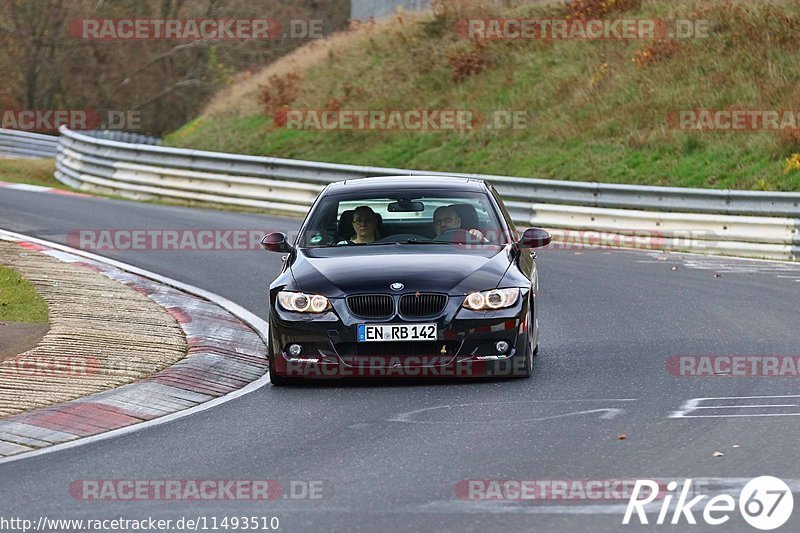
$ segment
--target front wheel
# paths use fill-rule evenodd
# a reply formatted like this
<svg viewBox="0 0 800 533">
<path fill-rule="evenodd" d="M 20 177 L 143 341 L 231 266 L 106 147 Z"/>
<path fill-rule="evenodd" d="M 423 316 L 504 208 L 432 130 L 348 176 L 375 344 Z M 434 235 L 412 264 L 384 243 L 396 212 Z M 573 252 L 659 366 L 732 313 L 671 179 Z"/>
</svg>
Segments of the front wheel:
<svg viewBox="0 0 800 533">
<path fill-rule="evenodd" d="M 533 366 L 534 358 L 538 352 L 539 348 L 538 342 L 535 348 L 532 344 L 534 340 L 529 327 L 526 337 L 525 355 L 522 370 L 518 377 L 522 379 L 526 379 L 531 377 L 533 373 Z M 530 319 L 530 313 L 529 315 L 529 321 Z"/>
<path fill-rule="evenodd" d="M 534 354 L 530 350 L 526 350 L 524 361 L 524 365 L 522 371 L 518 377 L 522 379 L 527 379 L 531 377 L 533 373 L 533 364 Z"/>
</svg>

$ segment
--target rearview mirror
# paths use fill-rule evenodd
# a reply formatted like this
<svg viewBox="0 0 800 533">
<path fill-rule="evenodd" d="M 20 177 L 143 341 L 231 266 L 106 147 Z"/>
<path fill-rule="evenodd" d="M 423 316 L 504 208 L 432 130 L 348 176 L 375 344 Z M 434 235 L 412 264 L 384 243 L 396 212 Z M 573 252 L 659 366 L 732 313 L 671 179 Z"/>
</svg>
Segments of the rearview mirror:
<svg viewBox="0 0 800 533">
<path fill-rule="evenodd" d="M 538 248 L 545 247 L 551 243 L 552 238 L 548 231 L 538 228 L 527 228 L 524 232 L 521 238 L 517 242 L 517 246 L 520 248 Z"/>
<path fill-rule="evenodd" d="M 275 252 L 290 252 L 293 248 L 289 242 L 286 234 L 281 232 L 274 232 L 267 235 L 262 239 L 261 244 L 265 250 Z"/>
<path fill-rule="evenodd" d="M 399 201 L 388 204 L 388 212 L 420 212 L 424 211 L 424 205 L 421 201 L 399 200 Z"/>
</svg>

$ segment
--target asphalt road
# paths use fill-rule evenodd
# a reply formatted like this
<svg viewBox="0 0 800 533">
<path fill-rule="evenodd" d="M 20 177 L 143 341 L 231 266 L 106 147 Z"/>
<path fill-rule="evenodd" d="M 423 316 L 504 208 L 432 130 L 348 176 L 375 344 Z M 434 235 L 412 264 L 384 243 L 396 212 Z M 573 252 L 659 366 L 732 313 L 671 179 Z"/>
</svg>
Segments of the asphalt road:
<svg viewBox="0 0 800 533">
<path fill-rule="evenodd" d="M 710 485 L 733 483 L 735 499 L 743 480 L 767 474 L 780 477 L 798 491 L 800 426 L 799 398 L 749 398 L 798 395 L 798 377 L 676 377 L 667 372 L 667 358 L 678 355 L 800 355 L 800 268 L 778 264 L 653 253 L 644 251 L 546 250 L 539 253 L 542 341 L 533 379 L 511 381 L 336 384 L 284 389 L 268 387 L 209 410 L 137 433 L 0 466 L 0 518 L 118 518 L 278 517 L 282 531 L 619 531 L 640 529 L 621 525 L 627 500 L 475 501 L 459 497 L 456 487 L 460 480 L 574 480 L 711 478 Z M 0 227 L 63 243 L 69 232 L 82 229 L 297 229 L 297 220 L 0 189 Z M 112 257 L 218 293 L 266 318 L 265 291 L 280 266 L 280 255 L 255 250 L 230 252 L 149 251 L 104 253 Z M 323 482 L 323 498 L 269 501 L 83 501 L 70 496 L 70 483 L 83 479 L 216 480 L 266 479 Z M 689 399 L 724 398 L 697 403 L 727 407 L 689 412 L 705 418 L 671 418 Z M 734 511 L 725 526 L 696 526 L 695 531 L 755 531 Z M 686 520 L 677 525 L 651 525 L 657 516 L 649 515 L 651 524 L 642 530 L 686 531 Z M 781 531 L 800 531 L 800 511 L 796 511 Z"/>
</svg>

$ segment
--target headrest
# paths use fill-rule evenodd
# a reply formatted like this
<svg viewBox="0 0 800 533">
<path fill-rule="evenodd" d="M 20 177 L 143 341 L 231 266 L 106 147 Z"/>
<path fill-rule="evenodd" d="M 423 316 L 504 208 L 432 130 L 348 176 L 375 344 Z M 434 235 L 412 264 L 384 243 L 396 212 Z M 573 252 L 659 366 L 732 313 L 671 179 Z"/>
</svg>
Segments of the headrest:
<svg viewBox="0 0 800 533">
<path fill-rule="evenodd" d="M 461 221 L 461 228 L 466 229 L 475 229 L 479 228 L 479 221 L 476 209 L 473 205 L 467 204 L 452 204 L 450 207 L 456 211 Z"/>
</svg>

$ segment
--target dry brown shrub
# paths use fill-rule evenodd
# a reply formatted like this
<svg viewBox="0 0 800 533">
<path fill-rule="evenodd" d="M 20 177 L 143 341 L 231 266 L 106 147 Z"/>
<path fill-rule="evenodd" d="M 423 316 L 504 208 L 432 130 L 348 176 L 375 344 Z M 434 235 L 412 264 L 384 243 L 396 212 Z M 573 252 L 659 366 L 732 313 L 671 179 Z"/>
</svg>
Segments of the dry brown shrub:
<svg viewBox="0 0 800 533">
<path fill-rule="evenodd" d="M 642 0 L 573 0 L 564 4 L 563 9 L 564 15 L 569 18 L 578 19 L 593 19 L 602 18 L 613 12 L 619 13 L 629 11 L 641 10 Z"/>
<path fill-rule="evenodd" d="M 274 115 L 276 111 L 292 104 L 298 97 L 300 93 L 300 84 L 302 80 L 302 76 L 298 73 L 294 72 L 290 72 L 283 76 L 273 75 L 269 78 L 268 84 L 261 86 L 261 91 L 258 98 L 259 104 L 263 106 L 265 113 L 270 116 Z"/>
<path fill-rule="evenodd" d="M 788 129 L 775 132 L 775 156 L 784 156 L 795 153 L 800 152 L 800 130 L 796 129 Z"/>
<path fill-rule="evenodd" d="M 468 77 L 479 73 L 487 69 L 491 66 L 491 61 L 486 57 L 485 48 L 485 44 L 481 41 L 475 41 L 473 45 L 470 49 L 463 52 L 453 52 L 448 55 L 448 61 L 452 70 L 452 80 L 459 83 Z"/>
<path fill-rule="evenodd" d="M 669 39 L 666 40 L 656 41 L 652 43 L 643 45 L 634 55 L 633 60 L 639 67 L 645 67 L 653 65 L 663 60 L 674 56 L 679 52 L 679 47 L 676 41 Z"/>
</svg>

